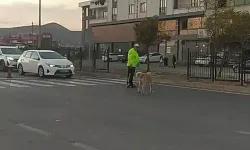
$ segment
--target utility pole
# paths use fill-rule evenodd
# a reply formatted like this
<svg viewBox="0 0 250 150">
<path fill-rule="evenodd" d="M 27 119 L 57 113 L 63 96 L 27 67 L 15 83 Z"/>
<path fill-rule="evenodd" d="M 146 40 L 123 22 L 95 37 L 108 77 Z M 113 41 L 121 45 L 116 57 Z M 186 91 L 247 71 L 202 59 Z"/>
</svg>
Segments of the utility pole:
<svg viewBox="0 0 250 150">
<path fill-rule="evenodd" d="M 138 7 L 139 3 L 138 0 L 135 0 L 136 2 L 135 6 L 136 4 L 136 12 L 135 13 L 137 19 L 139 16 L 139 5 Z"/>
<path fill-rule="evenodd" d="M 33 40 L 34 29 L 34 25 L 32 21 L 32 38 Z"/>
<path fill-rule="evenodd" d="M 38 42 L 38 48 L 41 49 L 41 0 L 39 0 L 39 29 Z"/>
</svg>

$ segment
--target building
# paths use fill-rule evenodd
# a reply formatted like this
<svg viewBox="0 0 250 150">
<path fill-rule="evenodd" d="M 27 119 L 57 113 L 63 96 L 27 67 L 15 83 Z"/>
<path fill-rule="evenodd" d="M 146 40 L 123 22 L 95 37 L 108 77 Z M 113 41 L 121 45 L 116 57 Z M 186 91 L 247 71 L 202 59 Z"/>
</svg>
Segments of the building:
<svg viewBox="0 0 250 150">
<path fill-rule="evenodd" d="M 83 41 L 91 40 L 99 45 L 97 48 L 100 53 L 108 47 L 111 47 L 112 52 L 125 51 L 129 49 L 135 41 L 134 28 L 133 30 L 134 24 L 142 20 L 146 17 L 159 16 L 160 21 L 159 26 L 159 30 L 162 32 L 168 32 L 172 37 L 171 41 L 167 42 L 167 46 L 163 43 L 151 47 L 150 51 L 158 51 L 164 55 L 165 53 L 169 56 L 176 55 L 179 62 L 186 62 L 187 56 L 187 50 L 209 53 L 209 45 L 203 23 L 204 21 L 205 9 L 203 0 L 106 0 L 103 6 L 97 3 L 98 0 L 91 0 L 78 4 L 82 8 L 83 36 Z M 237 9 L 248 9 L 246 5 L 250 3 L 249 0 L 225 0 L 219 0 L 223 7 L 236 5 Z M 145 47 L 141 46 L 142 50 Z"/>
</svg>

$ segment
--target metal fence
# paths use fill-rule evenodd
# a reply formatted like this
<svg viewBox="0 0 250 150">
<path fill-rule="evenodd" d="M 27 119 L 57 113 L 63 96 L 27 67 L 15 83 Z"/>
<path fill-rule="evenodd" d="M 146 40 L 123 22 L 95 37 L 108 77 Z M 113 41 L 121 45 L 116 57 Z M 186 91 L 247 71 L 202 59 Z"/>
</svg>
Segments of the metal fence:
<svg viewBox="0 0 250 150">
<path fill-rule="evenodd" d="M 221 53 L 211 53 L 210 55 L 199 52 L 189 52 L 188 50 L 188 56 L 187 75 L 188 79 L 193 78 L 207 79 L 211 79 L 213 81 L 228 81 L 241 82 L 241 84 L 246 83 L 250 83 L 250 61 L 246 56 L 242 57 L 243 56 L 239 53 L 235 54 L 230 54 L 230 55 L 225 52 L 222 56 Z"/>
</svg>

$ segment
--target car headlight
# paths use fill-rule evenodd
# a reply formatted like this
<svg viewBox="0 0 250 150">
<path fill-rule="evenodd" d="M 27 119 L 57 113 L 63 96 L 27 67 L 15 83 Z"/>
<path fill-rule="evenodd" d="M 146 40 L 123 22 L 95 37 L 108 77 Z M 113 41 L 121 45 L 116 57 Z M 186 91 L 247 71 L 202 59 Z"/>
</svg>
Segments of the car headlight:
<svg viewBox="0 0 250 150">
<path fill-rule="evenodd" d="M 13 61 L 14 59 L 15 58 L 9 57 L 7 57 L 8 60 Z"/>
<path fill-rule="evenodd" d="M 50 64 L 46 64 L 50 67 L 55 67 L 55 65 Z"/>
<path fill-rule="evenodd" d="M 71 63 L 70 67 L 74 67 L 73 63 L 72 65 Z"/>
</svg>

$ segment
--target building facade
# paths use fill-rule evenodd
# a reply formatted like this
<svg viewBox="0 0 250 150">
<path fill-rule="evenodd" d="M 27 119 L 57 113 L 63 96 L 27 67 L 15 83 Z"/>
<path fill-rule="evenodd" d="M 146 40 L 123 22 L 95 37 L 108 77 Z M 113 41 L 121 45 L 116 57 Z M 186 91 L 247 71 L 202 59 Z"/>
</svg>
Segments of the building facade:
<svg viewBox="0 0 250 150">
<path fill-rule="evenodd" d="M 83 33 L 85 33 L 82 39 L 86 41 L 86 35 L 92 35 L 87 38 L 92 40 L 99 45 L 98 49 L 100 53 L 108 47 L 110 47 L 113 52 L 126 52 L 132 45 L 135 41 L 134 24 L 141 21 L 146 17 L 159 16 L 160 21 L 159 26 L 159 30 L 162 32 L 166 32 L 172 36 L 171 41 L 168 41 L 166 46 L 165 42 L 151 47 L 150 51 L 157 51 L 172 58 L 172 55 L 176 55 L 179 62 L 186 62 L 188 49 L 191 51 L 198 51 L 208 55 L 209 51 L 209 46 L 208 41 L 204 27 L 204 16 L 206 12 L 203 0 L 108 0 L 102 5 L 98 4 L 98 0 L 90 0 L 92 1 L 84 2 L 79 4 L 83 11 Z M 232 6 L 238 7 L 235 9 L 244 10 L 248 10 L 248 4 L 250 4 L 250 0 L 220 0 L 220 4 L 224 4 L 221 7 Z M 142 46 L 141 51 L 145 48 Z"/>
</svg>

